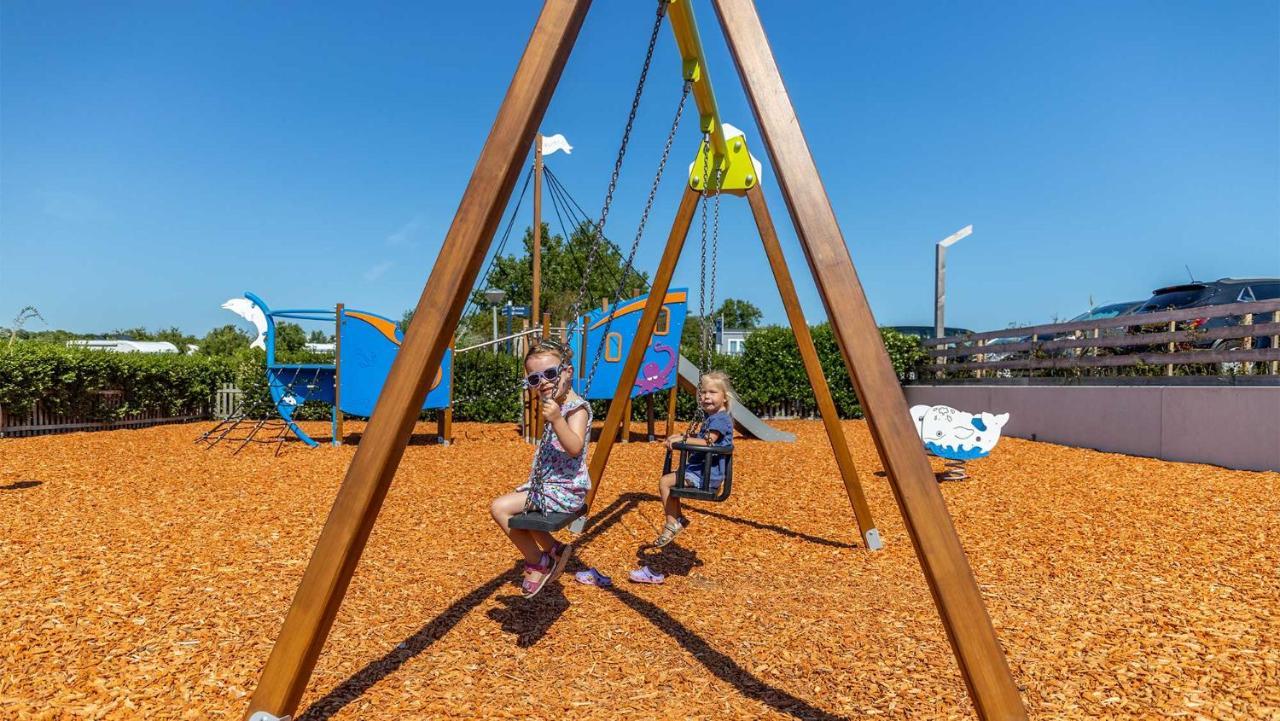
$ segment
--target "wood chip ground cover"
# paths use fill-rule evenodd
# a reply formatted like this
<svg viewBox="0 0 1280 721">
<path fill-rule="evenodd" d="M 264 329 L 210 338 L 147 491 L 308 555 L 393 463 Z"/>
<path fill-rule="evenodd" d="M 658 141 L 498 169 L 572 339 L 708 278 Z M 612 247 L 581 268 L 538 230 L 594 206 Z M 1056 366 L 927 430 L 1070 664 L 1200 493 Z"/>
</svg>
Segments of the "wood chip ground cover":
<svg viewBox="0 0 1280 721">
<path fill-rule="evenodd" d="M 662 448 L 641 442 L 617 446 L 595 508 L 602 515 L 582 549 L 582 558 L 618 582 L 612 591 L 565 582 L 530 603 L 518 598 L 513 552 L 488 518 L 487 502 L 522 480 L 532 451 L 508 426 L 459 424 L 453 446 L 410 445 L 300 707 L 303 719 L 471 718 L 972 718 L 972 710 L 864 422 L 844 424 L 887 548 L 863 552 L 820 422 L 778 422 L 799 437 L 795 445 L 740 441 L 732 500 L 692 506 L 692 525 L 673 547 L 643 559 L 669 578 L 663 586 L 634 586 L 623 580 L 662 523 L 654 489 Z M 271 646 L 355 447 L 250 447 L 234 457 L 226 447 L 205 451 L 191 443 L 205 424 L 0 441 L 0 719 L 238 719 Z M 942 488 L 1032 718 L 1280 719 L 1280 474 L 1241 472 L 1005 439 L 990 458 L 970 463 L 971 480 Z"/>
</svg>

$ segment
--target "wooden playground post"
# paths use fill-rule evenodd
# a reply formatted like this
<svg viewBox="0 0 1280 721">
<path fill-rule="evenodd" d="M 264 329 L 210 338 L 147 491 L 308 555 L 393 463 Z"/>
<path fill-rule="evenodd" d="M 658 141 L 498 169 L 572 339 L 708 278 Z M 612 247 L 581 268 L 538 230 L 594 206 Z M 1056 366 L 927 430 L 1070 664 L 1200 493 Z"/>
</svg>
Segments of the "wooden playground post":
<svg viewBox="0 0 1280 721">
<path fill-rule="evenodd" d="M 544 6 L 504 98 L 417 307 L 401 349 L 396 356 L 364 436 L 352 460 L 280 632 L 245 713 L 246 719 L 261 711 L 279 717 L 294 713 L 319 655 L 399 463 L 434 374 L 438 368 L 521 171 L 531 141 L 542 118 L 589 7 L 589 0 L 549 0 Z"/>
<path fill-rule="evenodd" d="M 337 303 L 335 311 L 335 352 L 334 365 L 335 369 L 334 382 L 333 433 L 332 445 L 341 445 L 344 438 L 344 416 L 341 410 L 341 362 L 342 320 L 345 308 L 344 303 Z"/>
<path fill-rule="evenodd" d="M 599 489 L 602 477 L 623 419 L 624 406 L 630 395 L 631 384 L 625 380 L 636 378 L 666 296 L 676 266 L 701 197 L 700 193 L 686 185 L 662 256 L 655 273 L 637 329 L 619 376 L 620 380 L 610 404 L 596 448 L 592 449 L 589 468 L 591 483 L 585 502 L 589 508 Z"/>
<path fill-rule="evenodd" d="M 452 422 L 454 395 L 454 390 L 456 383 L 456 376 L 452 373 L 452 369 L 456 367 L 456 352 L 452 355 L 451 374 L 449 388 L 449 398 L 446 406 L 437 416 L 437 431 L 440 442 L 445 445 L 452 444 Z M 456 335 L 450 338 L 450 350 L 454 351 L 456 347 Z"/>
<path fill-rule="evenodd" d="M 522 436 L 526 442 L 531 442 L 535 438 L 533 429 L 537 416 L 537 406 L 536 395 L 522 389 L 520 392 L 523 399 L 521 430 Z M 530 323 L 528 318 L 521 318 L 521 335 L 517 341 L 513 343 L 516 359 L 522 360 L 528 348 L 528 336 L 524 334 L 529 329 Z"/>
<path fill-rule="evenodd" d="M 854 386 L 866 412 L 868 422 L 917 555 L 977 713 L 983 719 L 1026 719 L 1026 713 L 937 483 L 910 418 L 908 408 L 850 256 L 752 0 L 713 0 L 723 32 L 763 137 L 800 242 L 821 295 Z"/>
<path fill-rule="evenodd" d="M 666 437 L 673 436 L 676 417 L 679 383 L 677 382 L 671 389 L 668 400 L 665 433 Z"/>
<path fill-rule="evenodd" d="M 791 327 L 796 340 L 805 370 L 812 387 L 825 429 L 865 546 L 871 551 L 883 547 L 879 532 L 876 527 L 828 385 L 790 273 L 762 190 L 758 183 L 747 190 L 746 194 Z"/>
<path fill-rule="evenodd" d="M 543 175 L 542 136 L 539 132 L 535 135 L 534 148 L 534 194 L 533 199 L 532 278 L 531 319 L 536 319 L 541 315 L 540 296 L 541 274 L 541 214 Z"/>
<path fill-rule="evenodd" d="M 650 443 L 655 440 L 655 405 L 654 394 L 651 393 L 645 396 L 646 400 L 646 413 L 647 439 Z"/>
</svg>

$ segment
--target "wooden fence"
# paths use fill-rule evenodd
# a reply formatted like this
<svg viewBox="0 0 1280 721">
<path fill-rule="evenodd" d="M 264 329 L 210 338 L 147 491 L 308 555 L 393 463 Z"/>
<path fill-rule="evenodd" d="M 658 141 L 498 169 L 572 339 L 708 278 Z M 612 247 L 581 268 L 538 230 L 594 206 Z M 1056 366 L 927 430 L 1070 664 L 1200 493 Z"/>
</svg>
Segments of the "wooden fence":
<svg viewBox="0 0 1280 721">
<path fill-rule="evenodd" d="M 190 409 L 178 415 L 170 415 L 156 411 L 141 413 L 130 413 L 121 418 L 110 421 L 95 421 L 84 417 L 51 412 L 37 400 L 26 413 L 16 414 L 0 405 L 0 437 L 20 437 L 80 431 L 108 430 L 151 426 L 170 423 L 189 422 L 208 418 L 208 409 Z M 94 392 L 101 398 L 99 408 L 109 414 L 125 402 L 123 390 L 104 390 Z"/>
<path fill-rule="evenodd" d="M 1095 375 L 1142 370 L 1167 376 L 1197 374 L 1280 375 L 1280 299 L 1121 316 L 1100 320 L 1068 322 L 928 339 L 923 344 L 933 361 L 924 374 L 938 379 L 1011 377 L 1015 375 Z M 1225 318 L 1227 325 L 1209 322 Z"/>
<path fill-rule="evenodd" d="M 213 418 L 217 420 L 224 420 L 233 415 L 238 409 L 243 392 L 232 383 L 224 383 L 216 391 L 213 408 Z"/>
</svg>

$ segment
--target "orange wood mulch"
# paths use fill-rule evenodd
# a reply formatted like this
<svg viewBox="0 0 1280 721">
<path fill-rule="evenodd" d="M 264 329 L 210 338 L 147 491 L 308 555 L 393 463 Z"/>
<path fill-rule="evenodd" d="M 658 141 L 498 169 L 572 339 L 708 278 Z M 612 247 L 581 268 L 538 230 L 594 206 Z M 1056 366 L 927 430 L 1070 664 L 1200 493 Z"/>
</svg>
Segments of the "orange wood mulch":
<svg viewBox="0 0 1280 721">
<path fill-rule="evenodd" d="M 654 489 L 662 453 L 659 444 L 618 445 L 596 506 L 602 517 L 580 553 L 617 583 L 612 591 L 566 582 L 527 603 L 514 584 L 515 554 L 488 519 L 487 502 L 523 479 L 531 453 L 509 426 L 458 424 L 455 446 L 410 445 L 301 706 L 303 719 L 430 718 L 973 718 L 963 685 L 864 423 L 845 424 L 887 548 L 875 554 L 863 551 L 819 422 L 779 422 L 800 437 L 796 445 L 739 441 L 734 496 L 728 503 L 693 505 L 691 528 L 668 550 L 645 561 L 669 577 L 663 586 L 635 586 L 624 579 L 662 523 Z M 207 425 L 0 440 L 0 719 L 239 719 L 355 448 L 251 447 L 233 457 L 227 448 L 201 449 L 191 442 Z M 970 463 L 971 480 L 942 488 L 1032 718 L 1280 719 L 1280 474 L 1240 472 L 1005 439 L 990 458 Z"/>
</svg>

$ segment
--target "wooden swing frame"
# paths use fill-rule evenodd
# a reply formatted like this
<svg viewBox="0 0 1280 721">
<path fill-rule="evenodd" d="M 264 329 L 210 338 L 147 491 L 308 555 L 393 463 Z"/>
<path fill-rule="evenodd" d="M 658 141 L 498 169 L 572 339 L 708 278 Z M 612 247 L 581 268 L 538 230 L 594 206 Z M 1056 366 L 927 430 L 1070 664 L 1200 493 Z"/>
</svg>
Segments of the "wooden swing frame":
<svg viewBox="0 0 1280 721">
<path fill-rule="evenodd" d="M 590 5 L 590 0 L 546 0 L 476 165 L 364 435 L 346 475 L 245 714 L 245 719 L 284 719 L 296 710 L 399 464 L 431 382 L 453 333 Z M 795 228 L 915 550 L 977 714 L 982 719 L 1026 719 L 1026 713 L 949 514 L 912 422 L 901 390 L 752 0 L 712 0 L 768 152 Z M 773 226 L 759 183 L 750 181 L 745 191 L 808 372 L 864 540 L 874 527 Z M 684 192 L 597 447 L 590 456 L 591 502 L 599 487 L 636 376 L 701 195 L 691 184 Z M 669 0 L 668 12 L 717 162 L 729 154 L 702 55 L 689 0 Z"/>
</svg>

